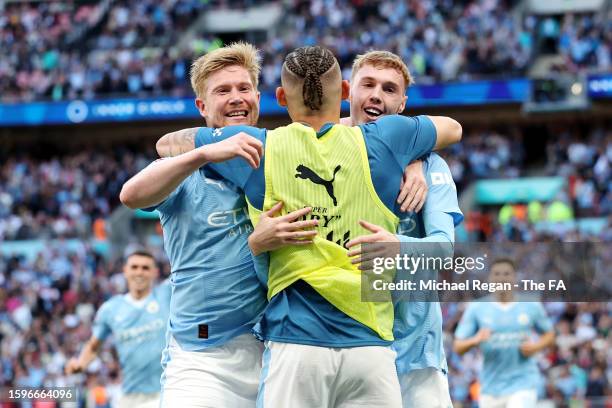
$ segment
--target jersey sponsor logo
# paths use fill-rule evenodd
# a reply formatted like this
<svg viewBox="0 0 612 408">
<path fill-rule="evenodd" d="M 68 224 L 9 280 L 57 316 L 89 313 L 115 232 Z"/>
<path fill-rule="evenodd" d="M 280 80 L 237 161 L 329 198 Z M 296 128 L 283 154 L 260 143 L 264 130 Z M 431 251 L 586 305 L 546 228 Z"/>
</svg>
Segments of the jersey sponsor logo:
<svg viewBox="0 0 612 408">
<path fill-rule="evenodd" d="M 337 165 L 333 172 L 333 176 L 331 180 L 326 180 L 319 176 L 316 172 L 304 165 L 301 164 L 296 167 L 296 171 L 295 178 L 299 178 L 312 181 L 312 183 L 322 185 L 325 187 L 326 191 L 332 200 L 334 205 L 337 206 L 337 200 L 334 194 L 334 188 L 333 184 L 335 180 L 336 173 L 341 169 L 341 165 Z"/>
<path fill-rule="evenodd" d="M 146 309 L 148 313 L 154 314 L 158 312 L 160 308 L 158 302 L 154 301 L 152 301 L 148 303 Z"/>
<path fill-rule="evenodd" d="M 123 330 L 122 330 L 115 334 L 115 337 L 118 342 L 142 342 L 156 334 L 165 330 L 165 322 L 161 319 L 157 319 L 144 325 Z"/>
<path fill-rule="evenodd" d="M 431 184 L 434 185 L 441 185 L 446 184 L 450 185 L 455 189 L 457 188 L 456 187 L 452 178 L 451 174 L 447 172 L 431 172 L 430 174 Z"/>
<path fill-rule="evenodd" d="M 247 207 L 243 207 L 230 210 L 211 212 L 208 217 L 207 221 L 210 226 L 217 227 L 225 227 L 231 225 L 237 225 L 249 219 Z"/>
<path fill-rule="evenodd" d="M 248 207 L 243 207 L 230 210 L 212 212 L 208 215 L 207 220 L 208 225 L 215 228 L 227 228 L 227 237 L 234 237 L 243 234 L 250 234 L 253 230 L 248 213 Z"/>
</svg>

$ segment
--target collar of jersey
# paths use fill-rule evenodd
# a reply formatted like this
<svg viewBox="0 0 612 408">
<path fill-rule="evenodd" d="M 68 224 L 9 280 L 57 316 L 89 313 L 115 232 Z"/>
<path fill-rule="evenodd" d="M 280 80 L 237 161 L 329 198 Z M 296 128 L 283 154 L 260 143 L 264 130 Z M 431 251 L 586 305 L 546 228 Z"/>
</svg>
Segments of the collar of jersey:
<svg viewBox="0 0 612 408">
<path fill-rule="evenodd" d="M 333 129 L 334 123 L 329 122 L 324 124 L 318 132 L 316 132 L 316 136 L 319 140 L 320 139 L 324 136 L 331 130 Z M 299 122 L 294 122 L 311 129 L 313 128 L 309 125 L 305 123 Z"/>
</svg>

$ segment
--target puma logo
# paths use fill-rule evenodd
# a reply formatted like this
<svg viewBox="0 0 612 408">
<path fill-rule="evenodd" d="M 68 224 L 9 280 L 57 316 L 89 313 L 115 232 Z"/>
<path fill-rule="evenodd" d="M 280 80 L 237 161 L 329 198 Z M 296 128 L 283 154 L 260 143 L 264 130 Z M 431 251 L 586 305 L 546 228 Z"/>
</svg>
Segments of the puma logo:
<svg viewBox="0 0 612 408">
<path fill-rule="evenodd" d="M 333 176 L 331 180 L 327 180 L 323 179 L 311 169 L 303 165 L 298 165 L 296 168 L 296 172 L 295 177 L 309 180 L 315 184 L 319 184 L 324 186 L 328 194 L 333 201 L 334 206 L 337 206 L 337 201 L 334 192 L 333 181 L 334 183 L 336 173 L 341 169 L 340 165 L 336 166 L 333 172 Z"/>
</svg>

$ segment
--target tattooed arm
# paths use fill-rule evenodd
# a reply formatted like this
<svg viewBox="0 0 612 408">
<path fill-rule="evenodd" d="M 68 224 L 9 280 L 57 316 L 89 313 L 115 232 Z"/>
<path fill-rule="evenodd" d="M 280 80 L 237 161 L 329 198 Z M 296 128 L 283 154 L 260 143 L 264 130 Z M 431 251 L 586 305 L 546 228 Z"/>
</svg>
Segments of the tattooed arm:
<svg viewBox="0 0 612 408">
<path fill-rule="evenodd" d="M 194 128 L 190 128 L 168 133 L 158 140 L 156 144 L 156 149 L 160 157 L 173 157 L 195 149 L 195 137 L 199 127 Z"/>
</svg>

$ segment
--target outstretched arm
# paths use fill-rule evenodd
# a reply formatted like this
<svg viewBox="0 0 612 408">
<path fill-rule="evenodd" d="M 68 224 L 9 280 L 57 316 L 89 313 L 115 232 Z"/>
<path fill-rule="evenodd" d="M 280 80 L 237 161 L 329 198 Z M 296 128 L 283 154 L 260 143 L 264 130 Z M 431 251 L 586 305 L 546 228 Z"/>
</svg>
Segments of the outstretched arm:
<svg viewBox="0 0 612 408">
<path fill-rule="evenodd" d="M 216 143 L 206 145 L 178 156 L 155 161 L 126 182 L 121 190 L 120 197 L 121 202 L 130 208 L 144 208 L 156 205 L 163 201 L 185 178 L 202 166 L 208 163 L 225 161 L 235 157 L 242 157 L 254 168 L 258 167 L 263 153 L 263 145 L 261 141 L 245 133 L 242 132 Z"/>
<path fill-rule="evenodd" d="M 184 129 L 166 134 L 157 141 L 156 146 L 156 150 L 160 157 L 174 157 L 192 150 L 195 149 L 195 137 L 199 128 L 192 128 Z"/>
<path fill-rule="evenodd" d="M 478 331 L 474 336 L 464 339 L 460 339 L 456 338 L 453 343 L 453 349 L 457 354 L 462 355 L 469 351 L 471 349 L 480 345 L 484 341 L 488 340 L 491 335 L 491 330 L 487 328 L 483 328 Z"/>
<path fill-rule="evenodd" d="M 68 375 L 79 372 L 84 371 L 87 367 L 96 357 L 101 344 L 100 340 L 93 336 L 87 341 L 78 358 L 71 358 L 68 362 L 65 367 L 65 373 Z"/>
</svg>

